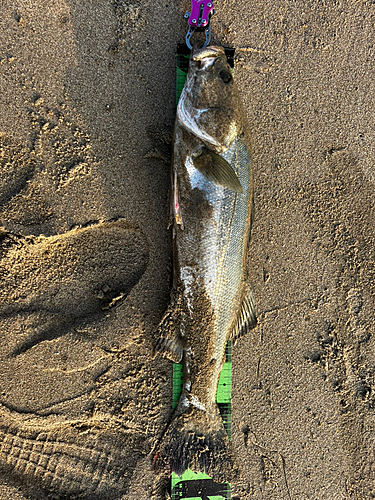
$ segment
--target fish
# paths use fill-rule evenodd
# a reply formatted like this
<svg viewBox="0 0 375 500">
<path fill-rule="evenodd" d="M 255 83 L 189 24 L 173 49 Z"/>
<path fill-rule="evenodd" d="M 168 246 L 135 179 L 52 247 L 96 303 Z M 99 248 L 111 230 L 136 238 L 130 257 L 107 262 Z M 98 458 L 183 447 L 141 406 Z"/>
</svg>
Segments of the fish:
<svg viewBox="0 0 375 500">
<path fill-rule="evenodd" d="M 225 358 L 227 340 L 236 340 L 254 328 L 257 322 L 254 292 L 248 278 L 247 255 L 253 216 L 253 175 L 249 125 L 223 47 L 211 46 L 192 51 L 186 82 L 178 103 L 174 129 L 171 174 L 171 224 L 173 228 L 173 283 L 170 303 L 159 325 L 156 350 L 175 362 L 183 362 L 184 377 L 181 397 L 154 455 L 154 470 L 169 473 L 173 471 L 180 476 L 189 468 L 194 471 L 203 471 L 216 478 L 227 479 L 232 467 L 229 452 L 229 442 L 216 401 L 217 386 Z"/>
</svg>

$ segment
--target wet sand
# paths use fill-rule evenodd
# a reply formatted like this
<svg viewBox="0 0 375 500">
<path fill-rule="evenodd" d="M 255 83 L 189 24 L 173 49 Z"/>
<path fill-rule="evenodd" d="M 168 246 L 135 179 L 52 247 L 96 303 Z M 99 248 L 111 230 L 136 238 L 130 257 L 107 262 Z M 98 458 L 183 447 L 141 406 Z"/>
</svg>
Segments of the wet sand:
<svg viewBox="0 0 375 500">
<path fill-rule="evenodd" d="M 148 455 L 170 418 L 171 362 L 153 354 L 156 327 L 169 301 L 172 259 L 171 235 L 167 229 L 169 176 L 168 147 L 175 113 L 175 51 L 186 35 L 185 2 L 47 1 L 4 1 L 0 23 L 0 262 L 0 319 L 2 334 L 0 345 L 0 499 L 104 498 L 149 499 L 153 478 Z M 373 46 L 375 6 L 370 2 L 250 2 L 219 1 L 215 4 L 216 14 L 212 19 L 213 43 L 236 48 L 234 72 L 252 131 L 256 212 L 249 255 L 249 273 L 255 289 L 260 324 L 233 348 L 232 444 L 238 471 L 232 493 L 242 500 L 369 499 L 375 495 L 374 442 L 375 413 L 374 266 L 374 53 Z"/>
</svg>

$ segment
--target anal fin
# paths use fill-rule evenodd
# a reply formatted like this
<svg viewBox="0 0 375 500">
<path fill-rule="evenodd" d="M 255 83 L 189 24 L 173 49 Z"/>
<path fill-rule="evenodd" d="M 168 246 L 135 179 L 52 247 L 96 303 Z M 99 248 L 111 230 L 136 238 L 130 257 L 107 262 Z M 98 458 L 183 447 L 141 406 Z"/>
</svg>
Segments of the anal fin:
<svg viewBox="0 0 375 500">
<path fill-rule="evenodd" d="M 257 325 L 256 311 L 255 300 L 253 288 L 250 284 L 247 284 L 245 291 L 240 307 L 238 311 L 237 317 L 229 337 L 232 340 L 238 339 L 240 337 L 246 334 Z"/>
<path fill-rule="evenodd" d="M 156 343 L 155 349 L 173 362 L 178 363 L 182 360 L 183 352 L 183 346 L 182 341 L 175 327 L 176 307 L 175 300 L 171 304 L 168 308 L 159 324 L 158 329 L 159 338 Z"/>
</svg>

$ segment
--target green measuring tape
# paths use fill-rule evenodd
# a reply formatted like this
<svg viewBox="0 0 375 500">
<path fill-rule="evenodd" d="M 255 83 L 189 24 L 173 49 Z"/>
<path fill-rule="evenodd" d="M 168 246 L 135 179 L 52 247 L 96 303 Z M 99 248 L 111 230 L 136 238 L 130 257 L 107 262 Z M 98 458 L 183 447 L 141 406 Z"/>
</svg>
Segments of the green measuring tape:
<svg viewBox="0 0 375 500">
<path fill-rule="evenodd" d="M 173 473 L 171 479 L 171 490 L 172 500 L 230 500 L 231 491 L 229 483 L 215 483 L 206 473 L 195 473 L 189 469 L 180 477 Z M 216 401 L 229 439 L 231 439 L 231 353 L 232 345 L 230 340 L 226 346 L 225 361 L 220 377 L 217 392 Z M 186 78 L 188 70 L 190 51 L 185 45 L 179 45 L 177 51 L 176 99 L 177 104 L 181 94 Z M 183 368 L 182 363 L 173 365 L 173 381 L 172 404 L 174 410 L 176 408 L 182 391 L 183 383 Z M 225 49 L 229 65 L 233 66 L 234 48 Z"/>
</svg>

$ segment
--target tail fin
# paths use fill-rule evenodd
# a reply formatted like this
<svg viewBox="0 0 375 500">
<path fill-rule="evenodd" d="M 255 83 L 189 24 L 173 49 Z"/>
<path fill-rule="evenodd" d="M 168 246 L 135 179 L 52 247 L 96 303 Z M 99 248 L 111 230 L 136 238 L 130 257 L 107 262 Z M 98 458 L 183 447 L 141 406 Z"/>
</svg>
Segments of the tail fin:
<svg viewBox="0 0 375 500">
<path fill-rule="evenodd" d="M 154 471 L 158 474 L 170 474 L 173 470 L 179 477 L 189 468 L 196 472 L 205 472 L 215 481 L 228 482 L 232 479 L 233 465 L 229 452 L 229 441 L 218 410 L 214 415 L 210 415 L 204 410 L 190 407 L 188 411 L 182 413 L 177 410 L 158 447 L 153 460 Z"/>
</svg>

